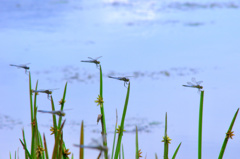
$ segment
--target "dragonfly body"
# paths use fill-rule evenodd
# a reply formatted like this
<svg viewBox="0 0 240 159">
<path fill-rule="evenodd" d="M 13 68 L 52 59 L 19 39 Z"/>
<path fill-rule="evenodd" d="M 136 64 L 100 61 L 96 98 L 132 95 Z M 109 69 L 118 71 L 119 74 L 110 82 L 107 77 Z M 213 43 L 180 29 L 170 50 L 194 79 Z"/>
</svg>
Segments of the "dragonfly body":
<svg viewBox="0 0 240 159">
<path fill-rule="evenodd" d="M 49 89 L 45 90 L 41 89 L 39 90 L 32 90 L 33 93 L 46 93 L 48 95 L 48 99 L 52 93 L 53 90 L 57 90 L 55 89 Z"/>
<path fill-rule="evenodd" d="M 28 70 L 31 68 L 26 65 L 31 64 L 29 63 L 27 64 L 20 65 L 10 64 L 10 66 L 18 67 L 16 68 L 21 68 L 25 69 L 25 73 L 27 73 L 27 69 Z"/>
<path fill-rule="evenodd" d="M 47 111 L 43 110 L 39 110 L 37 111 L 43 113 L 47 113 L 54 114 L 60 116 L 65 116 L 65 113 L 62 111 Z"/>
<path fill-rule="evenodd" d="M 187 82 L 187 85 L 182 85 L 185 87 L 197 88 L 199 92 L 200 91 L 203 89 L 203 86 L 199 85 L 204 81 L 198 81 L 198 82 L 194 79 L 196 78 L 192 78 L 192 82 Z"/>
<path fill-rule="evenodd" d="M 77 144 L 73 145 L 77 147 L 84 148 L 95 149 L 101 151 L 106 151 L 109 149 L 105 146 L 100 145 L 98 146 L 94 146 L 80 145 L 75 145 Z"/>
<path fill-rule="evenodd" d="M 108 151 L 108 147 L 103 145 L 103 141 L 107 142 L 106 141 L 106 137 L 104 134 L 100 140 L 94 139 L 92 139 L 92 143 L 89 145 L 80 145 L 74 144 L 75 147 L 77 147 L 91 149 L 99 150 L 100 152 L 99 156 L 97 157 L 100 158 L 102 151 L 106 152 Z"/>
<path fill-rule="evenodd" d="M 100 63 L 101 62 L 97 60 L 103 56 L 99 56 L 101 57 L 98 57 L 94 59 L 90 57 L 87 57 L 91 60 L 83 60 L 80 62 L 85 62 L 92 63 L 96 64 L 97 69 L 98 68 Z"/>
<path fill-rule="evenodd" d="M 126 87 L 125 85 L 128 85 L 130 82 L 129 78 L 125 77 L 117 77 L 107 76 L 110 78 L 119 80 L 124 81 L 124 85 Z"/>
</svg>

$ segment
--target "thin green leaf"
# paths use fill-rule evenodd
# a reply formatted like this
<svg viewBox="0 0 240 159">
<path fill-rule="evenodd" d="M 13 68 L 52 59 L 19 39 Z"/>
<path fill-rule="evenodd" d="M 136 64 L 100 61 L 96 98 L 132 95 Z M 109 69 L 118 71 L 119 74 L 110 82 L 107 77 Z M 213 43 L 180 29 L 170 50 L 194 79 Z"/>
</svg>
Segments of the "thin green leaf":
<svg viewBox="0 0 240 159">
<path fill-rule="evenodd" d="M 121 142 L 123 134 L 124 127 L 124 123 L 127 110 L 128 103 L 130 91 L 130 82 L 128 85 L 127 95 L 126 96 L 125 103 L 123 111 L 122 118 L 121 122 L 120 131 L 118 135 L 117 145 L 116 148 L 115 153 L 115 157 L 113 158 L 117 159 L 118 158 L 121 146 Z"/>
<path fill-rule="evenodd" d="M 201 159 L 202 157 L 202 128 L 203 112 L 203 105 L 204 95 L 204 91 L 201 91 L 200 100 L 199 116 L 199 122 L 198 137 L 198 159 Z"/>
<path fill-rule="evenodd" d="M 65 100 L 67 87 L 67 82 L 66 82 L 63 95 L 61 105 L 61 111 L 63 111 L 64 107 Z M 60 128 L 62 120 L 62 116 L 59 116 L 58 127 L 59 128 Z"/>
<path fill-rule="evenodd" d="M 64 120 L 60 128 L 58 134 L 57 132 L 57 136 L 55 140 L 54 151 L 53 152 L 52 159 L 58 159 L 58 155 L 60 154 L 58 154 L 59 150 L 58 147 L 59 149 L 59 143 L 60 145 L 59 141 L 60 143 L 61 138 L 60 138 L 62 134 L 62 130 L 66 120 Z"/>
<path fill-rule="evenodd" d="M 167 114 L 166 112 L 165 119 L 165 134 L 163 142 L 164 140 L 164 159 L 168 159 L 168 143 L 169 145 L 168 141 L 167 128 Z"/>
<path fill-rule="evenodd" d="M 57 126 L 56 115 L 54 114 L 52 114 L 53 120 L 53 126 L 54 130 L 53 130 L 55 138 L 56 141 L 57 134 L 58 130 L 57 132 L 58 128 Z M 52 111 L 55 111 L 55 106 L 54 105 L 53 98 L 51 95 L 51 101 Z"/>
<path fill-rule="evenodd" d="M 172 159 L 175 159 L 179 149 L 181 145 L 181 143 L 180 143 L 175 151 L 173 156 Z"/>
<path fill-rule="evenodd" d="M 123 143 L 122 146 L 122 158 L 124 159 L 124 152 Z"/>
<path fill-rule="evenodd" d="M 115 129 L 114 134 L 114 138 L 113 142 L 112 151 L 111 159 L 113 159 L 114 152 L 115 144 L 116 136 L 116 132 L 118 120 L 117 108 L 116 110 L 116 122 L 115 127 L 114 131 Z"/>
<path fill-rule="evenodd" d="M 29 152 L 26 146 L 21 139 L 19 139 L 25 151 L 27 152 L 28 158 L 32 159 L 32 157 Z"/>
<path fill-rule="evenodd" d="M 27 148 L 26 139 L 25 141 L 25 136 L 24 129 L 22 129 L 23 141 L 24 144 Z M 28 159 L 28 155 L 26 149 L 25 152 L 25 159 Z"/>
<path fill-rule="evenodd" d="M 138 130 L 136 125 L 136 152 L 135 153 L 136 159 L 139 159 L 139 155 L 138 150 L 139 152 L 138 143 Z"/>
<path fill-rule="evenodd" d="M 239 108 L 238 108 L 235 114 L 234 115 L 234 116 L 228 130 L 226 134 L 226 136 L 223 143 L 220 153 L 218 159 L 222 159 L 227 145 L 227 143 L 230 137 L 231 138 L 233 135 L 232 129 L 236 119 L 237 115 L 239 111 Z M 230 133 L 229 135 L 227 134 Z"/>
<path fill-rule="evenodd" d="M 104 109 L 104 105 L 102 105 L 104 104 L 100 105 L 100 109 L 102 116 L 102 135 L 106 135 L 106 127 L 105 116 Z M 100 67 L 100 96 L 103 100 L 103 85 L 102 74 L 102 70 L 101 65 L 99 65 Z M 104 153 L 105 159 L 109 158 L 108 157 L 108 151 L 104 151 Z M 103 145 L 107 147 L 107 139 L 105 140 L 103 140 Z"/>
<path fill-rule="evenodd" d="M 48 153 L 47 144 L 45 136 L 45 134 L 43 134 L 43 136 L 44 146 L 46 159 L 49 159 Z"/>
<path fill-rule="evenodd" d="M 84 145 L 84 124 L 83 120 L 81 124 L 80 137 L 80 145 Z M 79 159 L 84 159 L 84 148 L 81 148 L 80 146 L 80 150 L 78 151 L 80 151 L 79 155 Z"/>
</svg>

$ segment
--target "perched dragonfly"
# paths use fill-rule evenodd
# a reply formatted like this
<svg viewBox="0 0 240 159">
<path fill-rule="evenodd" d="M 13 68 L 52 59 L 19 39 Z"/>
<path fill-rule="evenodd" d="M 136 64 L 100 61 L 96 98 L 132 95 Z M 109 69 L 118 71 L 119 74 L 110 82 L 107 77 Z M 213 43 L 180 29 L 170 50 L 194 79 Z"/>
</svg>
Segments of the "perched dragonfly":
<svg viewBox="0 0 240 159">
<path fill-rule="evenodd" d="M 98 57 L 94 59 L 90 57 L 87 57 L 91 60 L 82 60 L 81 62 L 95 63 L 97 68 L 99 68 L 100 61 L 97 60 L 103 56 L 99 56 L 101 57 Z"/>
<path fill-rule="evenodd" d="M 127 77 L 132 77 L 132 76 L 118 77 L 107 76 L 110 78 L 111 78 L 119 80 L 124 81 L 124 85 L 126 88 L 126 84 L 127 86 L 130 82 L 129 78 Z"/>
<path fill-rule="evenodd" d="M 187 85 L 182 85 L 185 87 L 197 88 L 199 92 L 200 91 L 201 91 L 202 88 L 203 90 L 203 86 L 199 85 L 204 81 L 199 81 L 197 82 L 195 78 L 192 78 L 192 82 L 187 82 Z"/>
<path fill-rule="evenodd" d="M 108 147 L 104 146 L 103 145 L 101 140 L 93 139 L 92 138 L 92 143 L 89 145 L 80 145 L 74 144 L 75 147 L 85 148 L 98 150 L 101 151 L 108 151 Z"/>
<path fill-rule="evenodd" d="M 27 65 L 31 64 L 29 63 L 20 65 L 10 64 L 10 66 L 15 66 L 13 67 L 21 68 L 25 69 L 25 73 L 27 73 L 27 71 L 31 68 L 27 66 Z"/>
<path fill-rule="evenodd" d="M 60 116 L 65 116 L 65 112 L 61 111 L 62 110 L 56 111 L 47 111 L 43 110 L 39 110 L 37 111 L 43 113 L 47 113 L 54 114 Z"/>
<path fill-rule="evenodd" d="M 49 98 L 52 93 L 53 90 L 57 90 L 58 88 L 57 89 L 53 89 L 43 90 L 44 89 L 36 90 L 32 90 L 33 93 L 46 93 L 48 95 L 48 99 L 51 99 Z"/>
</svg>

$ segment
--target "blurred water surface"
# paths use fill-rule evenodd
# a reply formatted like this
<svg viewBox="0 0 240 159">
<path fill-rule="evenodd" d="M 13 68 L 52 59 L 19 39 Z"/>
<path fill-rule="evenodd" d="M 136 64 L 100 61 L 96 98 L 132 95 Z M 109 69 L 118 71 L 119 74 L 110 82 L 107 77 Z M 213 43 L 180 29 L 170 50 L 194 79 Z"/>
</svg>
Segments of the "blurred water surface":
<svg viewBox="0 0 240 159">
<path fill-rule="evenodd" d="M 153 158 L 156 152 L 160 158 L 163 154 L 163 145 L 161 141 L 164 134 L 164 114 L 168 111 L 168 135 L 172 140 L 169 151 L 171 156 L 179 143 L 183 142 L 177 157 L 187 159 L 196 158 L 197 152 L 199 95 L 196 90 L 181 87 L 194 77 L 198 80 L 202 80 L 205 92 L 203 120 L 203 158 L 208 159 L 217 158 L 219 151 L 232 118 L 239 105 L 239 54 L 240 29 L 239 12 L 240 2 L 236 0 L 200 1 L 173 0 L 169 1 L 145 0 L 104 0 L 100 1 L 92 0 L 43 0 L 39 1 L 29 0 L 1 0 L 0 7 L 0 35 L 1 39 L 0 68 L 1 77 L 0 82 L 1 91 L 0 132 L 1 149 L 0 158 L 7 158 L 9 151 L 13 152 L 19 148 L 20 156 L 23 156 L 23 149 L 18 139 L 22 137 L 20 129 L 25 128 L 28 145 L 30 145 L 30 116 L 28 88 L 28 77 L 23 70 L 8 66 L 11 64 L 19 64 L 30 63 L 33 85 L 39 79 L 39 88 L 44 89 L 60 88 L 52 93 L 56 105 L 62 96 L 64 85 L 68 81 L 68 85 L 65 108 L 70 110 L 66 111 L 65 141 L 71 152 L 78 156 L 78 149 L 71 145 L 79 143 L 80 122 L 84 120 L 86 127 L 86 136 L 85 143 L 90 143 L 91 138 L 99 138 L 101 127 L 95 123 L 99 110 L 95 103 L 99 90 L 99 73 L 94 64 L 83 63 L 79 61 L 92 57 L 104 56 L 100 59 L 102 65 L 104 77 L 103 81 L 104 87 L 103 93 L 109 144 L 111 149 L 115 120 L 115 111 L 118 110 L 119 122 L 122 113 L 126 92 L 123 82 L 107 78 L 108 75 L 119 76 L 129 75 L 134 76 L 131 80 L 131 89 L 129 105 L 126 118 L 126 132 L 123 137 L 123 141 L 126 158 L 133 158 L 135 150 L 135 124 L 141 130 L 139 134 L 139 143 L 144 157 L 147 153 L 147 158 Z M 234 139 L 229 141 L 224 157 L 233 159 L 240 157 L 238 152 L 240 137 L 236 134 L 240 131 L 238 118 L 234 130 L 235 134 Z M 46 133 L 50 151 L 53 144 L 53 139 L 49 131 L 51 124 L 51 115 L 38 113 L 38 117 L 41 133 Z M 45 94 L 40 94 L 38 98 L 38 108 L 44 110 L 51 110 L 50 103 Z M 94 158 L 99 153 L 86 150 L 86 158 Z"/>
</svg>

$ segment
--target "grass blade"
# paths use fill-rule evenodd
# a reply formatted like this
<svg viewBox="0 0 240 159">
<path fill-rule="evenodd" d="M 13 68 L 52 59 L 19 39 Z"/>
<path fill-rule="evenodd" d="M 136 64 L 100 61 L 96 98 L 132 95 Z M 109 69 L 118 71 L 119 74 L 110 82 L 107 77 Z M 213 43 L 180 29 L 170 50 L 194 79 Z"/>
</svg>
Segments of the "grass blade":
<svg viewBox="0 0 240 159">
<path fill-rule="evenodd" d="M 59 143 L 61 139 L 62 138 L 60 138 L 62 134 L 62 130 L 66 120 L 64 120 L 60 128 L 58 133 L 57 134 L 57 138 L 56 136 L 55 141 L 54 150 L 52 155 L 52 159 L 58 159 L 59 154 L 57 153 L 63 153 L 59 151 L 59 144 L 61 143 Z"/>
<path fill-rule="evenodd" d="M 25 136 L 24 129 L 22 129 L 23 141 L 24 144 L 27 148 L 26 139 L 25 141 Z M 28 159 L 28 155 L 26 149 L 25 152 L 25 159 Z"/>
<path fill-rule="evenodd" d="M 113 159 L 114 151 L 115 146 L 116 132 L 118 120 L 117 108 L 116 110 L 116 122 L 115 127 L 114 131 L 115 129 L 114 134 L 114 138 L 113 142 L 112 151 L 111 159 Z"/>
<path fill-rule="evenodd" d="M 21 139 L 19 139 L 22 145 L 24 150 L 27 152 L 28 158 L 32 159 L 32 157 L 28 150 L 26 146 Z"/>
<path fill-rule="evenodd" d="M 168 159 L 168 146 L 169 142 L 167 134 L 167 114 L 166 112 L 165 119 L 165 134 L 163 142 L 164 142 L 164 159 Z"/>
<path fill-rule="evenodd" d="M 138 150 L 139 152 L 138 143 L 138 130 L 136 125 L 136 152 L 135 156 L 136 154 L 136 159 L 139 159 L 139 155 Z"/>
<path fill-rule="evenodd" d="M 198 136 L 198 159 L 201 159 L 202 157 L 202 128 L 203 112 L 203 103 L 204 95 L 204 91 L 201 91 L 200 100 L 199 116 L 199 121 Z"/>
<path fill-rule="evenodd" d="M 124 159 L 124 149 L 122 144 L 122 158 Z"/>
<path fill-rule="evenodd" d="M 106 127 L 105 116 L 104 109 L 104 105 L 102 105 L 104 104 L 100 105 L 100 109 L 102 116 L 102 133 L 103 137 L 105 135 L 106 137 L 107 132 L 106 134 Z M 103 86 L 102 73 L 102 69 L 100 64 L 100 96 L 103 100 Z M 108 151 L 104 151 L 104 153 L 105 159 L 109 158 L 108 157 Z M 107 147 L 107 142 L 107 138 L 105 137 L 106 139 L 106 140 L 103 140 L 103 145 Z"/>
<path fill-rule="evenodd" d="M 121 124 L 118 136 L 117 144 L 115 152 L 115 157 L 113 158 L 117 159 L 118 158 L 121 146 L 121 142 L 123 134 L 124 127 L 124 123 L 127 110 L 128 103 L 130 91 L 130 82 L 128 85 L 127 95 L 126 96 L 124 108 L 122 116 Z"/>
<path fill-rule="evenodd" d="M 172 159 L 175 159 L 179 149 L 181 145 L 181 143 L 180 143 L 175 151 L 173 156 Z"/>
<path fill-rule="evenodd" d="M 80 145 L 84 145 L 84 124 L 83 120 L 81 124 L 80 137 Z M 80 150 L 79 159 L 84 159 L 84 148 L 80 148 Z"/>
<path fill-rule="evenodd" d="M 56 115 L 54 114 L 52 115 L 53 119 L 53 131 L 55 138 L 56 141 L 58 127 L 57 126 Z M 53 98 L 51 95 L 51 101 L 52 111 L 55 111 L 55 106 L 54 105 Z"/>
<path fill-rule="evenodd" d="M 231 139 L 233 135 L 234 135 L 232 129 L 238 113 L 239 112 L 239 108 L 238 108 L 234 116 L 230 125 L 227 134 L 226 132 L 226 136 L 223 143 L 220 153 L 218 159 L 222 159 L 226 148 L 227 143 L 230 137 Z"/>
<path fill-rule="evenodd" d="M 64 90 L 63 96 L 60 102 L 59 102 L 61 105 L 61 111 L 63 111 L 64 107 L 65 100 L 67 87 L 67 82 L 66 82 Z M 62 123 L 61 124 L 62 120 L 62 116 L 59 116 L 58 126 L 58 130 L 59 129 Z"/>
<path fill-rule="evenodd" d="M 45 135 L 46 134 L 43 134 L 44 146 L 46 159 L 49 159 L 47 145 Z"/>
</svg>

